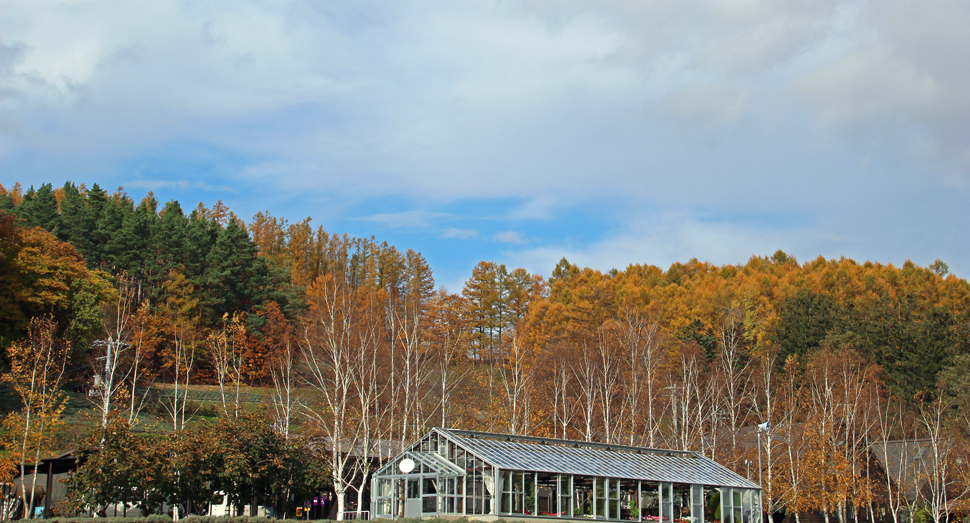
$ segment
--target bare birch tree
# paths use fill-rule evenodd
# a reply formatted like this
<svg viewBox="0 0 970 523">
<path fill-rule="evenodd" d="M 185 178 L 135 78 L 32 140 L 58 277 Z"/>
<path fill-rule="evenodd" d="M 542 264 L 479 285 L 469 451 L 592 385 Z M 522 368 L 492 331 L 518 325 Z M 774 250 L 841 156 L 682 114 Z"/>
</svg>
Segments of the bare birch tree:
<svg viewBox="0 0 970 523">
<path fill-rule="evenodd" d="M 291 426 L 302 406 L 302 397 L 299 392 L 295 350 L 290 339 L 286 339 L 283 349 L 269 358 L 270 373 L 273 384 L 273 402 L 276 415 L 276 428 L 283 435 L 285 439 L 289 440 Z"/>
<path fill-rule="evenodd" d="M 221 329 L 211 333 L 206 340 L 219 387 L 222 406 L 224 416 L 229 417 L 230 413 L 227 397 L 227 384 L 231 383 L 232 387 L 233 408 L 231 413 L 232 417 L 239 417 L 241 387 L 243 383 L 243 371 L 246 364 L 247 342 L 246 329 L 240 314 L 235 312 L 230 319 L 228 312 L 223 316 Z"/>
<path fill-rule="evenodd" d="M 389 440 L 392 425 L 387 418 L 389 410 L 389 402 L 385 401 L 388 384 L 382 378 L 386 374 L 386 370 L 381 363 L 385 356 L 382 345 L 382 338 L 379 327 L 380 321 L 376 293 L 367 293 L 358 300 L 362 302 L 359 308 L 361 315 L 355 329 L 355 339 L 356 349 L 352 354 L 352 368 L 350 376 L 356 393 L 357 403 L 355 410 L 358 416 L 359 434 L 354 462 L 354 475 L 359 481 L 351 487 L 357 492 L 357 512 L 354 519 L 363 519 L 361 515 L 366 488 L 369 483 L 373 458 L 388 459 L 392 456 L 380 454 L 387 449 L 383 442 Z"/>
<path fill-rule="evenodd" d="M 568 430 L 576 413 L 578 403 L 570 393 L 572 389 L 571 384 L 573 373 L 569 363 L 565 357 L 559 356 L 554 359 L 553 364 L 552 382 L 553 396 L 553 437 L 568 438 Z"/>
<path fill-rule="evenodd" d="M 743 422 L 745 405 L 749 391 L 750 377 L 748 371 L 749 359 L 744 349 L 744 311 L 740 304 L 735 303 L 721 310 L 719 321 L 717 325 L 719 374 L 721 383 L 721 408 L 726 418 L 731 442 L 730 461 L 735 462 L 739 455 L 737 438 L 739 424 Z"/>
<path fill-rule="evenodd" d="M 185 427 L 189 384 L 195 363 L 196 345 L 194 318 L 199 299 L 193 297 L 194 287 L 186 278 L 181 269 L 170 272 L 169 278 L 162 286 L 167 296 L 161 312 L 160 320 L 165 323 L 163 329 L 171 336 L 167 362 L 172 372 L 173 394 L 161 403 L 171 420 L 173 433 Z"/>
<path fill-rule="evenodd" d="M 699 450 L 705 454 L 705 408 L 713 404 L 709 387 L 705 386 L 703 355 L 696 343 L 682 346 L 680 353 L 680 367 L 681 381 L 679 385 L 681 393 L 681 407 L 679 413 L 679 433 L 674 436 L 677 444 L 682 450 Z M 666 409 L 658 413 L 662 416 Z"/>
<path fill-rule="evenodd" d="M 107 425 L 113 401 L 120 392 L 123 396 L 127 391 L 127 379 L 138 370 L 132 366 L 123 367 L 126 353 L 131 350 L 130 338 L 133 332 L 138 305 L 137 298 L 137 288 L 126 274 L 121 274 L 118 279 L 115 300 L 103 307 L 102 326 L 105 338 L 93 342 L 93 355 L 95 361 L 91 368 L 95 369 L 91 393 L 101 417 L 101 427 Z"/>
<path fill-rule="evenodd" d="M 431 355 L 427 347 L 425 330 L 427 321 L 425 315 L 434 290 L 434 282 L 430 267 L 421 255 L 409 249 L 401 262 L 403 267 L 395 290 L 388 295 L 388 324 L 392 326 L 390 335 L 392 370 L 392 395 L 398 403 L 397 414 L 400 423 L 399 434 L 402 443 L 417 438 L 424 429 L 425 420 L 423 399 L 427 396 L 426 386 L 431 375 L 429 362 Z"/>
<path fill-rule="evenodd" d="M 150 389 L 146 387 L 143 393 L 138 394 L 138 385 L 145 377 L 142 366 L 149 351 L 149 343 L 146 337 L 151 327 L 152 319 L 148 301 L 144 300 L 139 307 L 132 322 L 130 373 L 128 377 L 129 393 L 129 407 L 128 420 L 129 426 L 134 424 L 148 396 Z"/>
<path fill-rule="evenodd" d="M 807 441 L 799 424 L 803 411 L 804 392 L 801 384 L 798 358 L 794 355 L 788 355 L 784 365 L 784 378 L 778 424 L 774 431 L 778 438 L 783 450 L 783 472 L 778 482 L 781 487 L 775 496 L 790 510 L 794 512 L 796 523 L 800 523 L 800 513 L 808 507 L 803 487 L 804 479 L 807 472 L 802 464 Z"/>
<path fill-rule="evenodd" d="M 321 406 L 306 404 L 305 413 L 326 437 L 329 446 L 331 478 L 338 505 L 338 519 L 342 519 L 346 509 L 346 492 L 353 486 L 352 477 L 348 477 L 348 469 L 361 435 L 361 426 L 354 421 L 356 411 L 354 385 L 356 340 L 354 331 L 358 321 L 356 291 L 347 283 L 336 280 L 332 274 L 319 277 L 307 290 L 309 313 L 305 323 L 301 349 L 307 367 L 308 383 L 322 399 Z"/>
<path fill-rule="evenodd" d="M 440 413 L 440 427 L 450 428 L 455 420 L 450 415 L 452 408 L 452 397 L 455 391 L 472 369 L 468 364 L 467 339 L 467 328 L 462 312 L 464 305 L 461 296 L 448 294 L 442 290 L 435 294 L 428 318 L 428 327 L 431 331 L 430 341 L 435 348 L 434 352 L 438 378 L 438 409 Z"/>
<path fill-rule="evenodd" d="M 783 393 L 779 390 L 781 386 L 777 381 L 775 366 L 777 361 L 775 351 L 770 349 L 761 355 L 757 362 L 755 377 L 756 396 L 753 406 L 758 423 L 756 438 L 759 456 L 759 477 L 763 491 L 762 501 L 764 513 L 773 514 L 785 507 L 783 500 L 779 494 L 775 479 L 777 462 L 781 456 L 779 446 L 774 440 L 773 432 L 778 427 L 782 413 Z"/>
<path fill-rule="evenodd" d="M 629 445 L 646 443 L 650 447 L 655 447 L 658 425 L 654 410 L 656 401 L 657 375 L 662 357 L 662 345 L 658 322 L 649 320 L 639 306 L 633 305 L 621 306 L 612 325 L 616 337 L 623 348 L 629 372 L 624 373 L 626 380 L 624 384 L 624 411 L 628 413 L 628 418 L 634 421 L 634 425 L 629 428 Z M 636 421 L 642 419 L 645 436 L 639 425 Z"/>
<path fill-rule="evenodd" d="M 599 366 L 594 351 L 589 350 L 585 343 L 575 348 L 579 349 L 579 353 L 570 366 L 575 381 L 577 393 L 575 395 L 578 405 L 579 415 L 584 426 L 582 434 L 585 441 L 593 441 L 594 429 L 594 420 L 599 394 L 598 379 Z"/>
<path fill-rule="evenodd" d="M 505 360 L 498 367 L 498 372 L 503 389 L 502 403 L 504 407 L 507 426 L 510 434 L 528 434 L 530 429 L 531 407 L 533 384 L 535 373 L 535 358 L 526 348 L 519 337 L 513 333 L 507 336 L 510 345 Z"/>
<path fill-rule="evenodd" d="M 954 404 L 953 398 L 946 394 L 927 394 L 919 398 L 917 421 L 927 441 L 929 453 L 922 456 L 919 477 L 925 484 L 924 488 L 918 489 L 919 496 L 929 511 L 935 523 L 945 521 L 954 510 L 956 502 L 970 493 L 970 485 L 962 481 L 956 470 L 958 464 L 955 459 L 955 435 L 950 433 L 950 429 L 948 416 Z"/>
<path fill-rule="evenodd" d="M 899 450 L 900 442 L 896 441 L 896 434 L 903 434 L 904 413 L 902 404 L 891 397 L 887 398 L 876 395 L 877 421 L 873 447 L 874 452 L 883 464 L 885 474 L 883 487 L 885 491 L 884 500 L 894 523 L 900 523 L 902 514 L 907 504 L 906 492 L 909 487 L 915 491 L 915 485 L 912 485 L 912 471 L 911 453 Z"/>
<path fill-rule="evenodd" d="M 617 439 L 622 423 L 626 417 L 623 411 L 621 367 L 622 360 L 612 331 L 605 327 L 597 329 L 595 348 L 595 357 L 598 368 L 595 374 L 596 378 L 597 397 L 599 401 L 599 415 L 604 441 L 611 443 L 618 443 Z"/>
</svg>

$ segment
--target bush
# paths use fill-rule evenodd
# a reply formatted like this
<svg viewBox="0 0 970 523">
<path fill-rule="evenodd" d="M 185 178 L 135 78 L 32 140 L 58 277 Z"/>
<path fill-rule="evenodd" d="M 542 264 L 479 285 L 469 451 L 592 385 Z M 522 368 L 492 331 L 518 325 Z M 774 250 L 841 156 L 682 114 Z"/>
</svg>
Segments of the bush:
<svg viewBox="0 0 970 523">
<path fill-rule="evenodd" d="M 912 523 L 932 523 L 933 519 L 931 513 L 924 507 L 919 507 L 912 515 L 911 519 Z"/>
</svg>

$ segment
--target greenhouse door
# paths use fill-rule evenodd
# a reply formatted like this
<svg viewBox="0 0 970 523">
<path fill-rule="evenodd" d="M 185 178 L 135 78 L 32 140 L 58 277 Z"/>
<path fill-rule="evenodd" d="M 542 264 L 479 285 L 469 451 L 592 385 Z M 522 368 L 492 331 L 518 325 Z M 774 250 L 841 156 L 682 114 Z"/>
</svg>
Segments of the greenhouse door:
<svg viewBox="0 0 970 523">
<path fill-rule="evenodd" d="M 422 501 L 419 478 L 410 478 L 406 480 L 406 496 L 404 510 L 404 518 L 420 518 L 422 514 Z"/>
</svg>

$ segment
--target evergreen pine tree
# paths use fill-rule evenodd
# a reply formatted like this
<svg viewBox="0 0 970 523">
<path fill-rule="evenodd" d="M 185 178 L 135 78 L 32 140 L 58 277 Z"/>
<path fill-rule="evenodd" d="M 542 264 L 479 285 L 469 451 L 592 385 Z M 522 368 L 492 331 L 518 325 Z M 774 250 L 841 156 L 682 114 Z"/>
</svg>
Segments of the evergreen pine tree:
<svg viewBox="0 0 970 523">
<path fill-rule="evenodd" d="M 36 192 L 32 186 L 25 195 L 22 203 L 17 208 L 17 213 L 21 221 L 21 227 L 39 227 L 56 235 L 59 219 L 56 198 L 51 184 L 43 184 Z"/>
<path fill-rule="evenodd" d="M 90 213 L 83 196 L 72 182 L 66 182 L 63 188 L 64 197 L 61 203 L 56 236 L 61 240 L 72 244 L 85 259 L 89 267 L 93 266 L 90 260 L 91 256 L 90 240 L 93 229 L 91 225 Z"/>
<path fill-rule="evenodd" d="M 152 275 L 151 283 L 154 288 L 160 286 L 170 272 L 185 262 L 185 246 L 188 223 L 188 219 L 177 201 L 173 200 L 167 203 L 161 212 L 159 219 L 154 222 L 154 230 L 152 234 L 154 241 L 152 245 Z"/>
<path fill-rule="evenodd" d="M 231 213 L 227 225 L 219 233 L 215 243 L 206 258 L 206 268 L 203 278 L 206 295 L 200 298 L 206 307 L 218 318 L 224 313 L 233 311 L 248 310 L 254 305 L 253 294 L 246 282 L 253 272 L 253 265 L 256 255 L 256 248 L 245 229 Z"/>
<path fill-rule="evenodd" d="M 85 257 L 89 267 L 95 268 L 99 268 L 105 260 L 107 237 L 100 228 L 102 217 L 108 204 L 108 199 L 107 194 L 96 182 L 87 193 L 86 198 L 86 204 L 88 211 L 88 252 Z"/>
<path fill-rule="evenodd" d="M 122 228 L 127 216 L 133 212 L 131 202 L 127 197 L 111 197 L 106 199 L 95 229 L 96 242 L 101 246 L 100 253 L 100 263 L 99 267 L 113 273 L 125 269 L 122 265 L 124 251 L 127 247 L 122 236 Z"/>
</svg>

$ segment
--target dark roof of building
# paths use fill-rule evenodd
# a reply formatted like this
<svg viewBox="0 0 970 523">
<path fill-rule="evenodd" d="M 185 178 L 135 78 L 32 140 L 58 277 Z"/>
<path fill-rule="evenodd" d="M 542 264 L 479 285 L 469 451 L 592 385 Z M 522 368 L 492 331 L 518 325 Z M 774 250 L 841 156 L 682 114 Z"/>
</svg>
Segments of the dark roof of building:
<svg viewBox="0 0 970 523">
<path fill-rule="evenodd" d="M 518 470 L 664 482 L 700 484 L 714 486 L 758 489 L 759 486 L 708 458 L 694 452 L 644 448 L 588 442 L 519 436 L 471 431 L 436 428 L 432 429 L 490 464 L 501 469 Z"/>
<path fill-rule="evenodd" d="M 889 478 L 904 495 L 909 502 L 917 499 L 919 488 L 927 483 L 927 478 L 935 472 L 935 465 L 931 440 L 925 439 L 910 439 L 906 440 L 892 440 L 874 443 L 870 446 L 872 451 Z M 944 448 L 949 447 L 949 442 L 944 442 Z"/>
</svg>

